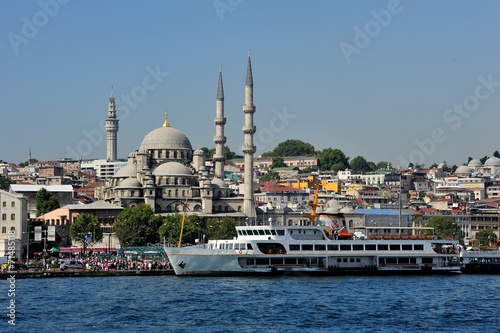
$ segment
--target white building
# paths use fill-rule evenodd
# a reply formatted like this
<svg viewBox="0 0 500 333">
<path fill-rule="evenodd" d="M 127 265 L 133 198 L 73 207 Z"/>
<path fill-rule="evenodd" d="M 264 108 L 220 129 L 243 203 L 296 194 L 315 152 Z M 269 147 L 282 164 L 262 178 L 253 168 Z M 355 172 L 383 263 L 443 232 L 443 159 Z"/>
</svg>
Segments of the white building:
<svg viewBox="0 0 500 333">
<path fill-rule="evenodd" d="M 27 230 L 27 221 L 28 217 L 27 208 L 28 207 L 27 200 L 23 195 L 15 193 L 10 193 L 6 191 L 0 190 L 0 256 L 7 256 L 9 251 L 9 246 L 12 246 L 12 241 L 15 248 L 15 258 L 21 258 L 24 246 L 26 245 L 27 234 L 22 232 Z"/>
<path fill-rule="evenodd" d="M 127 165 L 127 161 L 110 161 L 103 159 L 96 160 L 81 160 L 81 171 L 95 175 L 101 179 L 106 179 L 111 177 L 121 168 Z"/>
</svg>

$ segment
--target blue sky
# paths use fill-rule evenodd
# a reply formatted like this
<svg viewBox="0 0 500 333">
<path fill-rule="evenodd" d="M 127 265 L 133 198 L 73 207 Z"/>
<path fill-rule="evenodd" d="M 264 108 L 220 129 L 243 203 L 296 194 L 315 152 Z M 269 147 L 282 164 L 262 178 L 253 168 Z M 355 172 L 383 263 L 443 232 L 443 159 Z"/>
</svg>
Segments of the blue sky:
<svg viewBox="0 0 500 333">
<path fill-rule="evenodd" d="M 118 136 L 118 156 L 124 158 L 140 145 L 145 135 L 163 123 L 164 111 L 168 108 L 170 124 L 187 135 L 194 147 L 213 147 L 215 104 L 219 65 L 223 67 L 227 146 L 241 154 L 245 74 L 248 50 L 252 51 L 257 153 L 267 152 L 287 139 L 299 139 L 312 144 L 316 149 L 339 148 L 351 159 L 360 155 L 373 162 L 388 161 L 396 166 L 410 162 L 428 165 L 444 161 L 459 165 L 467 161 L 468 156 L 479 158 L 499 150 L 500 96 L 500 1 L 263 1 L 253 0 L 165 1 L 92 1 L 62 0 L 16 1 L 0 1 L 0 159 L 16 163 L 26 160 L 30 147 L 34 158 L 46 160 L 64 157 L 106 158 L 104 123 L 111 86 L 117 100 L 120 125 Z"/>
</svg>

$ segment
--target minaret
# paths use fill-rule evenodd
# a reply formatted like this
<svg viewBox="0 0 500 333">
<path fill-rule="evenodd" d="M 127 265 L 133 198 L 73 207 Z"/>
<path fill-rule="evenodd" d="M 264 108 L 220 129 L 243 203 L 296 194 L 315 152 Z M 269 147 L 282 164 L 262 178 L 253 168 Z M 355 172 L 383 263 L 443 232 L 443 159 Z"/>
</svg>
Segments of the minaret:
<svg viewBox="0 0 500 333">
<path fill-rule="evenodd" d="M 222 68 L 220 68 L 218 85 L 216 101 L 216 116 L 214 120 L 216 127 L 216 133 L 214 137 L 215 148 L 215 152 L 213 156 L 213 161 L 215 165 L 215 177 L 223 180 L 225 176 L 224 171 L 224 163 L 226 159 L 225 156 L 224 145 L 226 142 L 226 138 L 224 135 L 224 126 L 226 122 L 226 118 L 224 116 L 224 95 L 222 77 Z"/>
<path fill-rule="evenodd" d="M 244 198 L 243 211 L 248 218 L 252 221 L 255 217 L 256 214 L 254 205 L 253 180 L 253 155 L 256 151 L 256 148 L 253 143 L 253 135 L 256 131 L 256 128 L 253 124 L 253 115 L 255 111 L 255 107 L 253 104 L 253 82 L 251 64 L 250 53 L 249 51 L 245 88 L 245 105 L 243 106 L 243 110 L 245 117 L 245 125 L 243 126 L 244 140 L 244 144 L 241 151 L 244 153 Z"/>
<path fill-rule="evenodd" d="M 111 90 L 108 107 L 108 117 L 106 120 L 107 144 L 107 161 L 117 161 L 117 134 L 119 126 L 118 125 L 119 120 L 116 117 L 115 99 L 113 94 L 113 90 Z"/>
</svg>

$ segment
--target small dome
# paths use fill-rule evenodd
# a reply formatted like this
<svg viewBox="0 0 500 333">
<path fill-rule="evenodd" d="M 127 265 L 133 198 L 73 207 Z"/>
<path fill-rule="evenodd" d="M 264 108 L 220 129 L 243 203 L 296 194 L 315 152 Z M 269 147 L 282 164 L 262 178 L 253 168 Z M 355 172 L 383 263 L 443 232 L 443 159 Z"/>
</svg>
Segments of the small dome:
<svg viewBox="0 0 500 333">
<path fill-rule="evenodd" d="M 482 167 L 483 165 L 480 160 L 476 159 L 472 159 L 468 164 L 469 167 Z"/>
<path fill-rule="evenodd" d="M 436 167 L 439 169 L 444 169 L 446 167 L 446 163 L 443 162 L 441 163 Z"/>
<path fill-rule="evenodd" d="M 472 172 L 471 168 L 467 166 L 463 165 L 462 165 L 455 170 L 455 174 L 471 174 Z"/>
<path fill-rule="evenodd" d="M 212 181 L 212 185 L 213 183 L 214 187 L 222 188 L 226 188 L 228 187 L 226 183 L 222 180 L 219 178 L 214 178 Z"/>
<path fill-rule="evenodd" d="M 142 184 L 135 178 L 128 178 L 119 183 L 118 189 L 119 188 L 142 188 Z"/>
<path fill-rule="evenodd" d="M 492 156 L 485 161 L 484 166 L 500 166 L 500 158 L 499 158 Z"/>
<path fill-rule="evenodd" d="M 129 164 L 119 169 L 113 176 L 113 178 L 123 178 L 136 177 L 137 171 L 136 164 Z"/>
<path fill-rule="evenodd" d="M 154 130 L 147 134 L 143 140 L 139 150 L 144 151 L 155 149 L 170 149 L 174 150 L 177 149 L 188 150 L 192 151 L 192 147 L 190 142 L 188 138 L 180 131 L 174 128 L 170 127 L 161 127 Z"/>
<path fill-rule="evenodd" d="M 190 169 L 186 166 L 178 162 L 166 162 L 157 167 L 153 172 L 153 175 L 158 176 L 184 176 L 188 175 L 191 176 L 192 174 Z"/>
<path fill-rule="evenodd" d="M 196 149 L 193 154 L 194 155 L 199 155 L 203 156 L 205 154 L 203 150 L 199 149 Z"/>
<path fill-rule="evenodd" d="M 341 208 L 340 212 L 343 213 L 353 213 L 354 211 L 352 207 L 347 206 L 342 208 Z"/>
</svg>

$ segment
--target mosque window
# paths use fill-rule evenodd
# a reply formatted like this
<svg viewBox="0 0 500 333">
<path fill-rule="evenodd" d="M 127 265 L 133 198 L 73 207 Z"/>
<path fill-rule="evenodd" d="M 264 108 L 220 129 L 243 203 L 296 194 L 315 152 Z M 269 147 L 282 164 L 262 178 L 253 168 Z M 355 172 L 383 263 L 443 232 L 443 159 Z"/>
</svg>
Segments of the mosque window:
<svg viewBox="0 0 500 333">
<path fill-rule="evenodd" d="M 177 158 L 177 151 L 174 151 L 174 158 Z"/>
<path fill-rule="evenodd" d="M 4 233 L 5 235 L 6 231 L 6 227 L 2 227 L 2 233 Z"/>
</svg>

